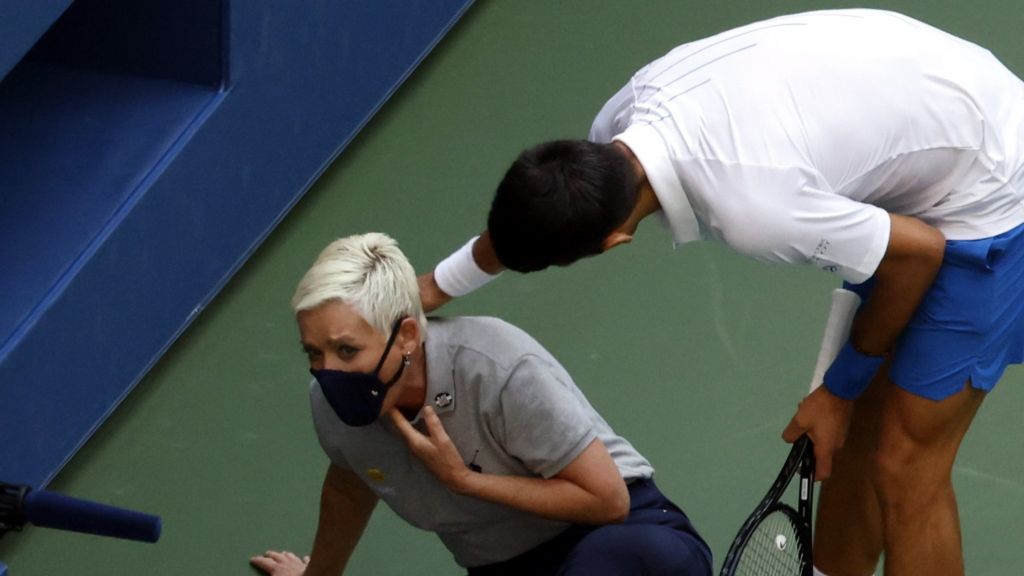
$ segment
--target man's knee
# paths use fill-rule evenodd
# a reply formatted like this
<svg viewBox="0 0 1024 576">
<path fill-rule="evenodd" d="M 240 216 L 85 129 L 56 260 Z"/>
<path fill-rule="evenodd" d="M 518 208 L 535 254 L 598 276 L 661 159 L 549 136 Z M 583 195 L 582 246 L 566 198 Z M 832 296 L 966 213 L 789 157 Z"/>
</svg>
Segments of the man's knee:
<svg viewBox="0 0 1024 576">
<path fill-rule="evenodd" d="M 871 479 L 884 514 L 901 513 L 909 513 L 932 505 L 952 491 L 951 476 L 951 465 L 942 454 L 936 454 L 910 442 L 886 444 L 878 447 L 872 455 Z"/>
<path fill-rule="evenodd" d="M 968 382 L 962 392 L 938 402 L 929 400 L 893 386 L 889 389 L 876 447 L 871 457 L 871 474 L 873 483 L 883 508 L 924 506 L 952 493 L 951 472 L 960 444 L 984 396 L 971 388 Z"/>
</svg>

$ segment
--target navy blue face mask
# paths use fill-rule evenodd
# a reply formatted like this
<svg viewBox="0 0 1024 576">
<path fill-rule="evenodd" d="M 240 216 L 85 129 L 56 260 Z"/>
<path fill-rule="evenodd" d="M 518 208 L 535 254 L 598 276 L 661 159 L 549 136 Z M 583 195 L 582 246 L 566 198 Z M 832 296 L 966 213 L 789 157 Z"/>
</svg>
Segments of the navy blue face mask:
<svg viewBox="0 0 1024 576">
<path fill-rule="evenodd" d="M 397 337 L 400 324 L 405 317 L 403 316 L 395 322 L 385 349 L 373 373 L 352 372 L 326 369 L 309 370 L 319 384 L 324 396 L 339 418 L 347 425 L 357 427 L 369 425 L 379 418 L 386 392 L 401 376 L 409 360 L 405 358 L 396 374 L 386 383 L 380 380 L 379 373 Z"/>
</svg>

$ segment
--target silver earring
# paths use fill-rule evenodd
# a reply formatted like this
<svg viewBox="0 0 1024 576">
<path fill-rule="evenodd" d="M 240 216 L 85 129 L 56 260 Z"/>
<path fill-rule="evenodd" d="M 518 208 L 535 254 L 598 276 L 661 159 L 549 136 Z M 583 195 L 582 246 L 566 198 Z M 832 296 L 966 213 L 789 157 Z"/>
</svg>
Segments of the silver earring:
<svg viewBox="0 0 1024 576">
<path fill-rule="evenodd" d="M 403 355 L 403 365 L 407 367 L 411 365 L 411 353 Z"/>
</svg>

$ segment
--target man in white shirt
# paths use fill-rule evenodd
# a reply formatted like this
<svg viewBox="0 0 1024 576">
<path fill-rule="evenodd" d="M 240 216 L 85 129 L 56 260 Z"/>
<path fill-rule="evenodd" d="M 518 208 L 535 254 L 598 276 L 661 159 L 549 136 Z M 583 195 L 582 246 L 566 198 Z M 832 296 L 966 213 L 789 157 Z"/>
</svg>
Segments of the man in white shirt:
<svg viewBox="0 0 1024 576">
<path fill-rule="evenodd" d="M 798 14 L 755 23 L 681 46 L 637 72 L 597 115 L 588 141 L 553 141 L 525 151 L 507 172 L 495 195 L 485 232 L 419 279 L 428 310 L 481 285 L 505 267 L 524 272 L 570 263 L 630 241 L 641 219 L 658 212 L 680 245 L 698 239 L 716 240 L 762 261 L 814 265 L 845 280 L 864 297 L 848 342 L 826 376 L 825 385 L 806 398 L 782 436 L 791 442 L 805 432 L 815 441 L 819 478 L 826 478 L 819 507 L 814 560 L 830 576 L 870 574 L 884 548 L 887 574 L 963 574 L 957 507 L 950 476 L 957 449 L 987 391 L 993 388 L 1008 363 L 1021 363 L 1024 349 L 1024 84 L 986 50 L 900 14 L 873 10 L 843 10 Z"/>
</svg>

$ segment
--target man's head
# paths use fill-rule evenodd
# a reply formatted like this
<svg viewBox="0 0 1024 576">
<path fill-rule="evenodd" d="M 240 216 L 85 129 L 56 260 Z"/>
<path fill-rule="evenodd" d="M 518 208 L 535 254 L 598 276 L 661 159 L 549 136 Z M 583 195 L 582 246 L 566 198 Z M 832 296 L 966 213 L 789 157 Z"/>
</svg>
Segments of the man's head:
<svg viewBox="0 0 1024 576">
<path fill-rule="evenodd" d="M 567 265 L 584 257 L 602 253 L 604 240 L 628 219 L 636 203 L 640 176 L 634 171 L 628 157 L 614 144 L 598 144 L 582 140 L 560 140 L 542 144 L 523 152 L 512 165 L 497 188 L 488 219 L 488 229 L 498 258 L 507 268 L 521 272 L 539 271 L 551 265 Z"/>
</svg>

